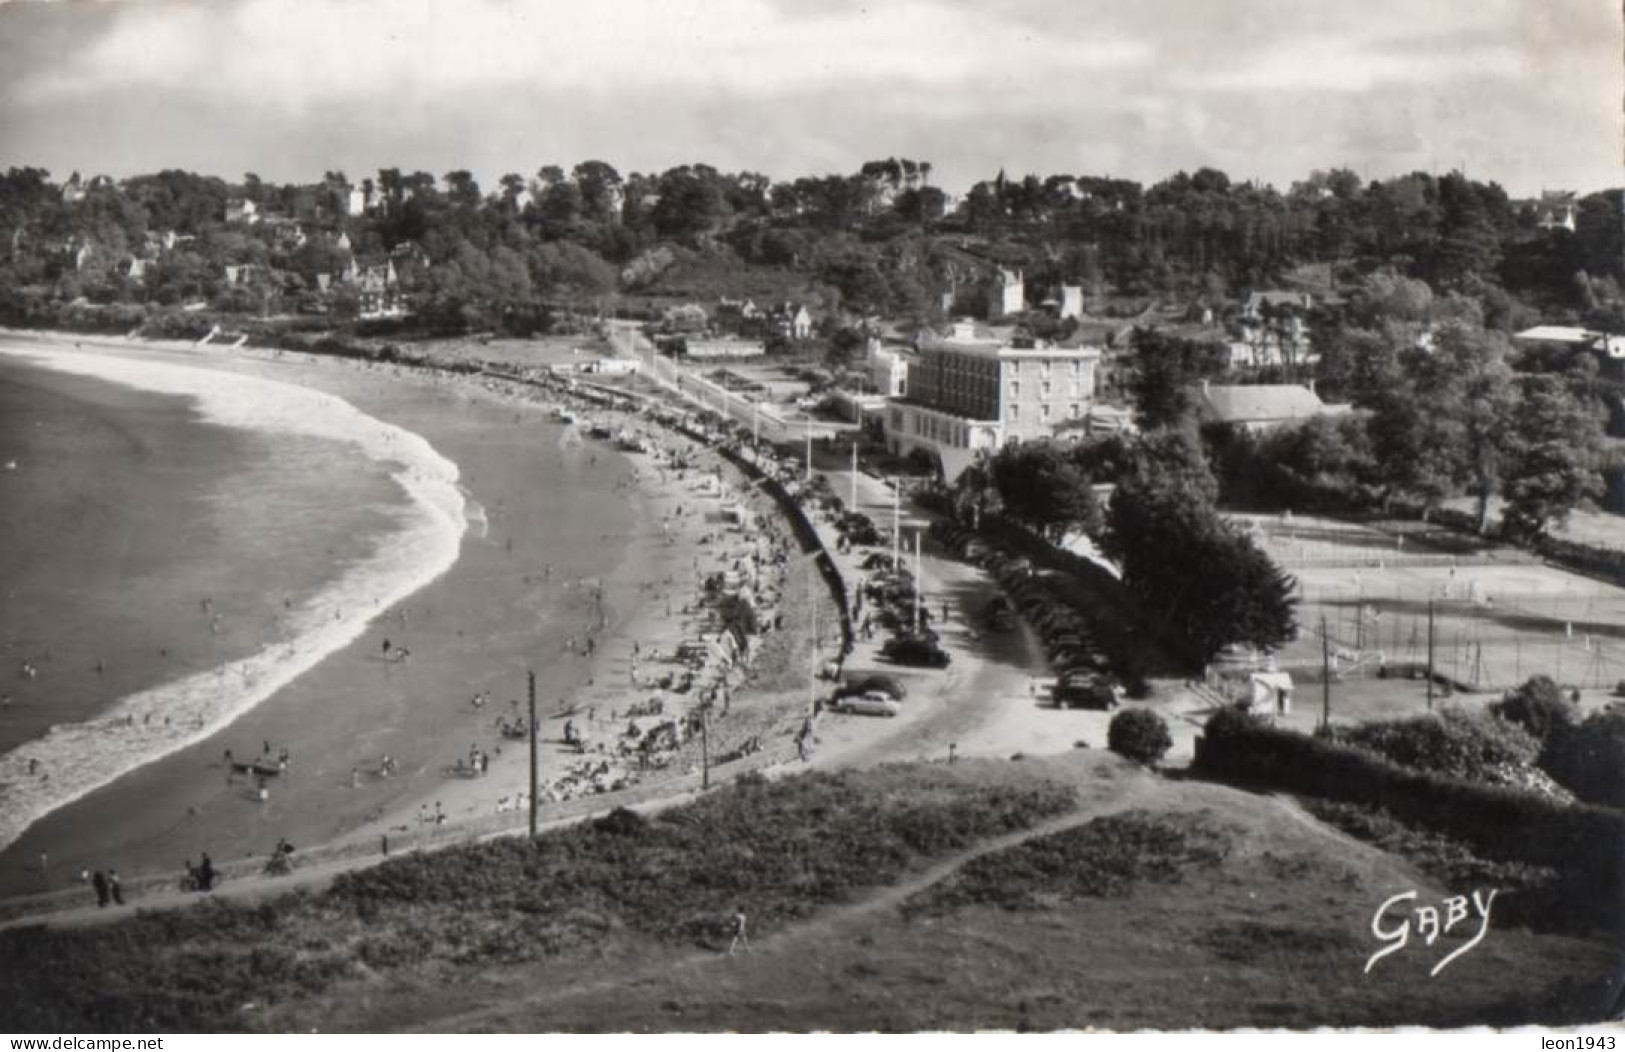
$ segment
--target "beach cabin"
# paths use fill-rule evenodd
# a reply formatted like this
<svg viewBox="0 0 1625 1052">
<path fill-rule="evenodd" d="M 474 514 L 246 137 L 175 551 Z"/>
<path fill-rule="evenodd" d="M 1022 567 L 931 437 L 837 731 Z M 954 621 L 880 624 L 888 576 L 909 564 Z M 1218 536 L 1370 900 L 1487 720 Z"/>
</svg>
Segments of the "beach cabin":
<svg viewBox="0 0 1625 1052">
<path fill-rule="evenodd" d="M 1290 713 L 1293 682 L 1291 675 L 1286 672 L 1253 672 L 1249 679 L 1249 707 L 1256 713 L 1269 713 L 1277 715 L 1286 715 Z"/>
</svg>

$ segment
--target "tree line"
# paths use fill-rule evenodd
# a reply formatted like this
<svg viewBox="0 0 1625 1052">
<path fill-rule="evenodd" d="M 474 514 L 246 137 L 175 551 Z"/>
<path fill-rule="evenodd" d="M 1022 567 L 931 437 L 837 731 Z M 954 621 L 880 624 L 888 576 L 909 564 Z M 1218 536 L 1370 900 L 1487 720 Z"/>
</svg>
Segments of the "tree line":
<svg viewBox="0 0 1625 1052">
<path fill-rule="evenodd" d="M 1513 202 L 1495 183 L 1422 173 L 1366 182 L 1347 169 L 1313 173 L 1284 192 L 1205 168 L 1150 184 L 1094 175 L 995 176 L 956 200 L 932 184 L 930 162 L 890 158 L 864 163 L 857 172 L 775 180 L 760 172 L 723 172 L 702 163 L 625 176 L 603 160 L 505 174 L 488 190 L 464 169 L 441 175 L 388 167 L 358 180 L 330 171 L 318 183 L 280 184 L 247 173 L 237 182 L 172 169 L 122 180 L 71 180 L 74 200 L 42 168 L 14 167 L 0 177 L 0 226 L 9 250 L 0 262 L 0 287 L 41 300 L 173 304 L 209 300 L 239 311 L 291 310 L 318 296 L 318 275 L 337 273 L 347 253 L 371 259 L 408 246 L 412 251 L 400 288 L 413 310 L 440 327 L 523 329 L 536 324 L 546 305 L 591 303 L 638 287 L 636 262 L 661 248 L 792 274 L 831 308 L 855 316 L 878 314 L 925 320 L 940 316 L 942 299 L 979 267 L 1001 263 L 1025 268 L 1032 303 L 1064 280 L 1103 296 L 1174 296 L 1217 303 L 1306 265 L 1332 267 L 1334 280 L 1388 267 L 1403 277 L 1502 304 L 1489 320 L 1496 325 L 1521 306 L 1604 327 L 1625 328 L 1621 192 L 1613 189 L 1579 198 L 1574 231 L 1541 228 L 1538 209 Z M 246 200 L 265 215 L 301 224 L 302 241 L 283 223 L 228 223 L 227 202 Z M 241 287 L 223 277 L 224 266 L 262 267 Z M 145 256 L 152 262 L 132 278 L 127 260 Z M 365 204 L 359 215 L 345 209 L 353 190 Z M 152 237 L 181 239 L 154 251 Z"/>
</svg>

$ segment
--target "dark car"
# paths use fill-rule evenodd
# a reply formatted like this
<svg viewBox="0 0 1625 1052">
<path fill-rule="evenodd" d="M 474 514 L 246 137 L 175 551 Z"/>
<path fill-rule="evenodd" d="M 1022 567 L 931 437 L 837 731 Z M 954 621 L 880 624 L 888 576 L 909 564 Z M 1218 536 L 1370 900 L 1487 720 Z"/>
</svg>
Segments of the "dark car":
<svg viewBox="0 0 1625 1052">
<path fill-rule="evenodd" d="M 1118 700 L 1110 679 L 1104 676 L 1091 675 L 1084 677 L 1067 676 L 1054 690 L 1053 697 L 1057 708 L 1084 708 L 1108 710 L 1116 707 Z"/>
<path fill-rule="evenodd" d="M 934 639 L 922 636 L 897 636 L 887 641 L 881 649 L 881 657 L 901 665 L 937 668 L 945 668 L 950 662 L 950 657 Z"/>
</svg>

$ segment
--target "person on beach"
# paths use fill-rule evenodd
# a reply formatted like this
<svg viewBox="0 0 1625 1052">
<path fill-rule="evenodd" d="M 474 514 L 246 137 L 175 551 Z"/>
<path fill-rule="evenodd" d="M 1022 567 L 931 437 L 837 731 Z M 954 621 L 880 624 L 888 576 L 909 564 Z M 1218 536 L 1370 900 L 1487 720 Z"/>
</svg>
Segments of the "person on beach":
<svg viewBox="0 0 1625 1052">
<path fill-rule="evenodd" d="M 205 851 L 202 855 L 197 871 L 198 890 L 205 892 L 211 891 L 216 877 L 216 872 L 209 856 Z"/>
<path fill-rule="evenodd" d="M 108 905 L 110 898 L 109 886 L 105 874 L 100 870 L 96 870 L 91 881 L 95 891 L 98 908 L 104 908 Z"/>
<path fill-rule="evenodd" d="M 120 882 L 116 869 L 109 868 L 107 872 L 107 884 L 113 903 L 120 906 L 125 905 Z"/>
<path fill-rule="evenodd" d="M 748 941 L 747 930 L 747 919 L 745 914 L 740 908 L 736 907 L 732 920 L 732 940 L 728 951 L 730 956 L 734 956 L 741 944 L 747 953 L 753 952 Z"/>
</svg>

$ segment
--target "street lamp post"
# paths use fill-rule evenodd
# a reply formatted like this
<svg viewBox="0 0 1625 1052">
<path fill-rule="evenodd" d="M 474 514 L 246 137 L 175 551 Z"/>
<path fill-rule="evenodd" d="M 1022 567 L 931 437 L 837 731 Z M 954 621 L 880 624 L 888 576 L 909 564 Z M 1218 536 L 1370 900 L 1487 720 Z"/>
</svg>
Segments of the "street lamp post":
<svg viewBox="0 0 1625 1052">
<path fill-rule="evenodd" d="M 895 572 L 900 566 L 900 478 L 894 476 L 892 479 L 894 499 L 893 506 L 893 522 L 892 567 Z"/>
<path fill-rule="evenodd" d="M 850 502 L 850 510 L 855 512 L 858 505 L 858 441 L 855 435 L 852 450 L 852 456 Z"/>
<path fill-rule="evenodd" d="M 921 573 L 922 567 L 921 544 L 921 531 L 916 531 L 914 539 L 915 556 L 914 565 L 914 587 L 913 622 L 915 635 L 919 634 L 921 626 Z"/>
</svg>

